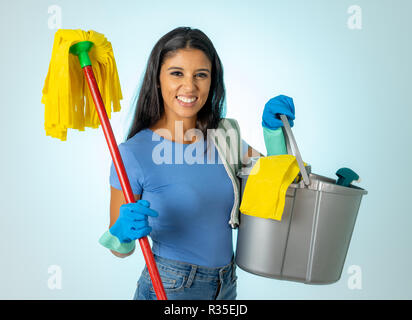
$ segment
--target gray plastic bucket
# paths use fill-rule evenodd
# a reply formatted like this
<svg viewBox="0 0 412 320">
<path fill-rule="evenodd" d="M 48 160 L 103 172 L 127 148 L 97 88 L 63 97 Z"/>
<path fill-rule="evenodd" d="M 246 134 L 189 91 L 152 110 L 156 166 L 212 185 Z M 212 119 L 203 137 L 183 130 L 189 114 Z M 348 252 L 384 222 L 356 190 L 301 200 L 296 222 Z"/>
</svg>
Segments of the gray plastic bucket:
<svg viewBox="0 0 412 320">
<path fill-rule="evenodd" d="M 342 272 L 362 197 L 367 191 L 356 186 L 344 187 L 336 184 L 336 180 L 307 172 L 303 165 L 301 157 L 287 120 L 282 116 L 286 141 L 290 153 L 290 144 L 292 143 L 301 172 L 302 180 L 297 183 L 292 183 L 287 190 L 284 210 L 281 221 L 250 216 L 240 213 L 235 261 L 238 266 L 245 271 L 258 275 L 271 278 L 301 282 L 308 284 L 330 284 L 339 280 Z M 237 175 L 241 181 L 241 196 L 243 193 L 249 173 L 258 158 L 252 158 L 252 162 Z"/>
</svg>

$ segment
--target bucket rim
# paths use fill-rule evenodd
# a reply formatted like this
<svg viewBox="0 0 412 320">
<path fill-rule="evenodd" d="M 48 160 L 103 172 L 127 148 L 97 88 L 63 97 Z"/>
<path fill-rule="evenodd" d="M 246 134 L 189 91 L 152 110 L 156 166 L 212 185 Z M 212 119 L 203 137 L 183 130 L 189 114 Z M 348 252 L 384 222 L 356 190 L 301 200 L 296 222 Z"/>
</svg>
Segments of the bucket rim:
<svg viewBox="0 0 412 320">
<path fill-rule="evenodd" d="M 307 187 L 302 180 L 299 182 L 290 184 L 288 190 L 289 188 L 296 189 L 307 189 L 315 191 L 319 191 L 328 193 L 332 193 L 344 195 L 364 195 L 368 194 L 368 191 L 360 187 L 351 184 L 347 187 L 336 184 L 336 180 L 318 174 L 309 173 L 310 183 Z M 249 175 L 240 172 L 236 175 L 242 179 L 247 179 Z"/>
</svg>

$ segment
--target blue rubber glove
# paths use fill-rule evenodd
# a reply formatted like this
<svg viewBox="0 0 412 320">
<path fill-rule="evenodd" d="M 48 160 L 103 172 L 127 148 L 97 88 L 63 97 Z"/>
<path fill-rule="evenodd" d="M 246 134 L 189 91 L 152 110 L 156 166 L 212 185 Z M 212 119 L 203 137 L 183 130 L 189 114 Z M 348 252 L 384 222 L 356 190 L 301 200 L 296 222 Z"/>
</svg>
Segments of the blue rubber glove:
<svg viewBox="0 0 412 320">
<path fill-rule="evenodd" d="M 148 216 L 157 217 L 158 215 L 157 211 L 150 209 L 150 205 L 149 201 L 145 200 L 140 200 L 135 203 L 128 203 L 121 206 L 119 216 L 116 222 L 109 230 L 111 234 L 119 239 L 120 243 L 128 243 L 132 241 L 146 236 L 150 233 L 152 229 L 148 223 Z"/>
<path fill-rule="evenodd" d="M 262 126 L 271 130 L 275 130 L 283 126 L 282 120 L 276 115 L 281 114 L 286 115 L 289 121 L 290 126 L 293 127 L 293 121 L 295 118 L 295 109 L 293 99 L 287 96 L 283 95 L 279 95 L 275 97 L 270 99 L 265 105 L 262 117 Z"/>
</svg>

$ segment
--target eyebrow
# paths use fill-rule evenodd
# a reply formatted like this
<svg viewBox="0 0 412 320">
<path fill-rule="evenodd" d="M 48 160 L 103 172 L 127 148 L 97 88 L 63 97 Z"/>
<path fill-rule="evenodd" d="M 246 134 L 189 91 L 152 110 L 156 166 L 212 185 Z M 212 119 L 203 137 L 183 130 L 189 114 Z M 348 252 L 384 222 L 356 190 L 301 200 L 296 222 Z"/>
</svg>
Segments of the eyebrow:
<svg viewBox="0 0 412 320">
<path fill-rule="evenodd" d="M 170 67 L 166 70 L 175 69 L 184 70 L 183 68 L 179 67 Z M 206 71 L 210 73 L 209 69 L 205 68 L 200 68 L 202 69 L 198 69 L 195 71 Z"/>
</svg>

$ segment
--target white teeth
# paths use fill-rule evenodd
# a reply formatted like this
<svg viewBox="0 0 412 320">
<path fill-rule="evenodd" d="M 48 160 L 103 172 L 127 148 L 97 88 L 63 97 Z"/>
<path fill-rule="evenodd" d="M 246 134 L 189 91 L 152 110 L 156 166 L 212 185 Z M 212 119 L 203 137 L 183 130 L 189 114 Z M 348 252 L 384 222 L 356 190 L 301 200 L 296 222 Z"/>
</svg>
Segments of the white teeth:
<svg viewBox="0 0 412 320">
<path fill-rule="evenodd" d="M 186 103 L 190 103 L 195 101 L 196 99 L 196 97 L 190 99 L 180 96 L 178 96 L 177 99 Z"/>
</svg>

